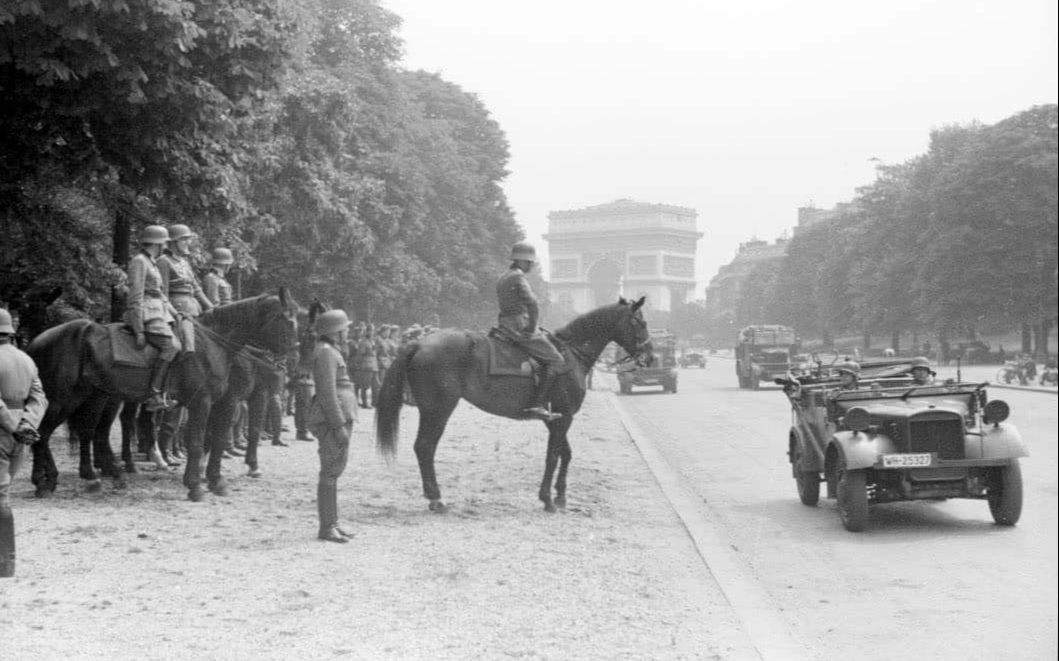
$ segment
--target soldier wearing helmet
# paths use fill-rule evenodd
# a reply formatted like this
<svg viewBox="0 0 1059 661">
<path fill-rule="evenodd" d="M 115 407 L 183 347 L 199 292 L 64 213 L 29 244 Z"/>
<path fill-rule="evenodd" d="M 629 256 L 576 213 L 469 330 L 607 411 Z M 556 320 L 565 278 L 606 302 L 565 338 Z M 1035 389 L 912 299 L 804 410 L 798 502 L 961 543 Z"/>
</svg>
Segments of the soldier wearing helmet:
<svg viewBox="0 0 1059 661">
<path fill-rule="evenodd" d="M 858 386 L 858 380 L 860 372 L 860 368 L 859 364 L 851 360 L 847 361 L 839 365 L 836 370 L 839 376 L 840 383 L 839 388 L 842 390 L 855 390 Z"/>
<path fill-rule="evenodd" d="M 22 460 L 22 445 L 31 445 L 39 439 L 37 429 L 47 409 L 48 403 L 33 359 L 12 344 L 16 331 L 11 314 L 6 309 L 0 308 L 0 578 L 13 577 L 15 570 L 15 535 L 13 515 L 10 505 L 9 488 Z"/>
<path fill-rule="evenodd" d="M 911 362 L 910 372 L 915 385 L 928 385 L 932 383 L 936 374 L 931 368 L 931 364 L 927 358 L 922 356 L 914 358 Z"/>
<path fill-rule="evenodd" d="M 142 230 L 140 236 L 141 251 L 130 259 L 128 270 L 128 292 L 124 320 L 135 334 L 137 348 L 142 350 L 148 343 L 159 350 L 158 359 L 152 367 L 150 379 L 150 394 L 144 405 L 147 410 L 171 409 L 172 405 L 165 396 L 164 385 L 169 366 L 180 350 L 180 342 L 171 328 L 178 314 L 169 301 L 163 287 L 162 278 L 156 263 L 169 236 L 165 227 L 158 225 L 149 225 Z"/>
<path fill-rule="evenodd" d="M 535 248 L 528 242 L 520 241 L 513 245 L 510 257 L 512 263 L 508 270 L 498 279 L 496 287 L 499 306 L 498 329 L 505 338 L 520 346 L 542 364 L 539 383 L 528 406 L 523 410 L 523 414 L 547 421 L 553 420 L 560 415 L 551 413 L 548 407 L 548 396 L 557 376 L 563 371 L 565 361 L 560 353 L 538 327 L 539 305 L 526 276 L 533 268 L 536 261 Z"/>
<path fill-rule="evenodd" d="M 194 330 L 190 320 L 199 316 L 205 311 L 212 309 L 213 304 L 202 290 L 189 259 L 191 252 L 191 242 L 196 236 L 187 225 L 177 224 L 169 228 L 169 248 L 158 260 L 158 266 L 162 279 L 163 289 L 173 306 L 185 318 L 181 322 L 182 337 L 187 352 L 195 351 L 194 340 Z"/>
<path fill-rule="evenodd" d="M 223 247 L 213 249 L 211 261 L 211 269 L 203 278 L 202 288 L 206 297 L 213 306 L 225 305 L 232 302 L 232 287 L 226 279 L 226 274 L 234 261 L 231 250 Z"/>
<path fill-rule="evenodd" d="M 337 480 L 343 472 L 347 463 L 351 434 L 357 418 L 356 398 L 341 348 L 345 346 L 350 321 L 342 309 L 322 312 L 315 321 L 317 340 L 313 355 L 312 374 L 316 389 L 308 419 L 308 425 L 319 442 L 318 450 L 320 465 L 317 493 L 319 524 L 318 539 L 338 543 L 347 543 L 352 536 L 338 525 Z"/>
<path fill-rule="evenodd" d="M 374 333 L 374 324 L 369 323 L 365 325 L 358 324 L 358 334 L 350 352 L 350 359 L 352 363 L 352 380 L 362 408 L 372 408 L 377 400 L 377 385 L 379 364 L 376 352 Z"/>
</svg>

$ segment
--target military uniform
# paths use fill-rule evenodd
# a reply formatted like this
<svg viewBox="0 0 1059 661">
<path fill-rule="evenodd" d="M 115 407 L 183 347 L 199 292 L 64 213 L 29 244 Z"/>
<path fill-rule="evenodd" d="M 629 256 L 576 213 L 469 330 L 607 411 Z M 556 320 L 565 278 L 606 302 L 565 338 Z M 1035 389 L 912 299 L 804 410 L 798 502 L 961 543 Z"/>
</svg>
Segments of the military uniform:
<svg viewBox="0 0 1059 661">
<path fill-rule="evenodd" d="M 373 339 L 370 335 L 370 331 L 366 331 L 365 335 L 356 340 L 351 354 L 352 366 L 352 381 L 361 403 L 362 407 L 367 408 L 371 407 L 371 398 L 375 390 L 378 368 L 378 363 Z"/>
<path fill-rule="evenodd" d="M 47 401 L 38 374 L 36 366 L 29 356 L 8 342 L 0 343 L 0 578 L 13 576 L 15 569 L 15 551 L 14 522 L 9 500 L 9 488 L 21 464 L 23 440 L 27 429 L 34 430 L 29 434 L 35 437 L 35 432 L 47 409 Z"/>
<path fill-rule="evenodd" d="M 316 390 L 308 420 L 309 427 L 318 440 L 320 467 L 317 494 L 318 511 L 320 528 L 319 537 L 331 541 L 340 541 L 332 533 L 336 531 L 347 537 L 338 527 L 337 492 L 337 480 L 344 471 L 348 461 L 349 441 L 357 416 L 356 398 L 343 355 L 328 339 L 321 338 L 315 346 L 312 364 L 312 374 Z"/>
<path fill-rule="evenodd" d="M 199 317 L 203 311 L 211 309 L 213 305 L 200 286 L 190 263 L 186 257 L 169 252 L 159 257 L 158 266 L 163 291 L 173 306 L 185 319 L 181 321 L 182 338 L 188 351 L 194 351 L 194 328 L 190 320 Z"/>
<path fill-rule="evenodd" d="M 563 357 L 551 342 L 537 328 L 539 309 L 538 302 L 530 287 L 524 272 L 513 264 L 498 280 L 496 288 L 500 310 L 498 318 L 498 326 L 504 336 L 523 348 L 532 356 L 550 367 L 558 368 L 564 365 Z"/>
<path fill-rule="evenodd" d="M 204 276 L 202 288 L 207 299 L 215 306 L 226 305 L 231 303 L 233 299 L 233 288 L 224 275 L 219 272 L 215 269 L 212 269 Z"/>
</svg>

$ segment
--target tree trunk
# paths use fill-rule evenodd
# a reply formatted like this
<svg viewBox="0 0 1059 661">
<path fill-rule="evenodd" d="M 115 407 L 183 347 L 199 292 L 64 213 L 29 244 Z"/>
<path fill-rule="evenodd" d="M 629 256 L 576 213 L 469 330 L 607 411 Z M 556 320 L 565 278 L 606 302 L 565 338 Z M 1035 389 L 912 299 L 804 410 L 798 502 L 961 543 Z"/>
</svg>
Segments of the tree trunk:
<svg viewBox="0 0 1059 661">
<path fill-rule="evenodd" d="M 862 337 L 862 348 L 865 354 L 867 354 L 871 347 L 872 336 L 870 330 L 864 330 Z"/>
<path fill-rule="evenodd" d="M 1035 355 L 1040 358 L 1046 358 L 1049 354 L 1049 336 L 1052 324 L 1050 319 L 1045 318 L 1041 320 L 1039 324 L 1034 327 L 1035 336 Z"/>
<path fill-rule="evenodd" d="M 926 350 L 921 350 L 918 333 L 919 332 L 914 330 L 912 333 L 912 353 L 917 354 L 926 353 Z"/>
<path fill-rule="evenodd" d="M 112 248 L 113 261 L 119 268 L 126 270 L 131 257 L 130 250 L 131 226 L 128 214 L 120 209 L 116 209 Z M 111 287 L 111 293 L 110 318 L 111 322 L 121 321 L 125 304 L 125 296 L 120 287 Z"/>
<path fill-rule="evenodd" d="M 895 351 L 895 355 L 900 353 L 900 330 L 894 329 L 891 336 L 891 343 L 890 347 Z"/>
<path fill-rule="evenodd" d="M 825 326 L 822 329 L 822 344 L 825 349 L 833 350 L 834 346 L 834 338 L 832 333 L 829 327 Z"/>
<path fill-rule="evenodd" d="M 1021 326 L 1021 353 L 1032 353 L 1032 337 L 1031 324 L 1024 322 Z"/>
<path fill-rule="evenodd" d="M 948 365 L 948 361 L 950 352 L 950 347 L 948 339 L 948 330 L 943 328 L 938 332 L 938 364 Z"/>
</svg>

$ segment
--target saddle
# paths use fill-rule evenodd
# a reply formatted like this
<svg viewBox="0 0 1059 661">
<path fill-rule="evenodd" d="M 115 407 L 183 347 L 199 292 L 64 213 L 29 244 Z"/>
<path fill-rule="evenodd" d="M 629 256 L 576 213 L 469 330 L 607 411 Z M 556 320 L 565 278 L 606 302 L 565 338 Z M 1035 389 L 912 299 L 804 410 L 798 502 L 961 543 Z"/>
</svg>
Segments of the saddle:
<svg viewBox="0 0 1059 661">
<path fill-rule="evenodd" d="M 149 369 L 156 361 L 159 351 L 149 344 L 141 350 L 136 347 L 135 335 L 127 325 L 120 323 L 112 323 L 106 325 L 111 348 L 112 359 L 114 364 L 130 367 Z"/>
<path fill-rule="evenodd" d="M 486 336 L 489 356 L 487 374 L 491 376 L 512 376 L 530 378 L 534 377 L 538 363 L 523 349 L 506 338 L 501 331 L 493 327 Z"/>
</svg>

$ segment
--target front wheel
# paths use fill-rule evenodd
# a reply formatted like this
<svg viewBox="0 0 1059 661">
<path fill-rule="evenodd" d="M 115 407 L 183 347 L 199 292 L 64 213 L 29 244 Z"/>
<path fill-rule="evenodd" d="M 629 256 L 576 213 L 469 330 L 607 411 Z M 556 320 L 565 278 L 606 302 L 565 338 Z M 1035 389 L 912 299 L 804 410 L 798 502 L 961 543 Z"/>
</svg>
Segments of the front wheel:
<svg viewBox="0 0 1059 661">
<path fill-rule="evenodd" d="M 863 469 L 855 470 L 847 470 L 844 458 L 838 469 L 837 502 L 839 511 L 843 525 L 848 532 L 861 532 L 866 529 L 868 520 L 867 471 Z"/>
<path fill-rule="evenodd" d="M 995 470 L 988 494 L 988 501 L 991 514 L 996 524 L 1004 526 L 1014 526 L 1018 521 L 1021 515 L 1023 500 L 1023 494 L 1021 470 L 1017 459 L 1010 464 Z"/>
<path fill-rule="evenodd" d="M 797 444 L 794 443 L 792 451 L 792 464 L 795 476 L 798 493 L 801 503 L 806 506 L 813 507 L 818 504 L 820 493 L 820 484 L 819 473 L 816 471 L 805 471 L 801 470 L 801 450 Z"/>
</svg>

